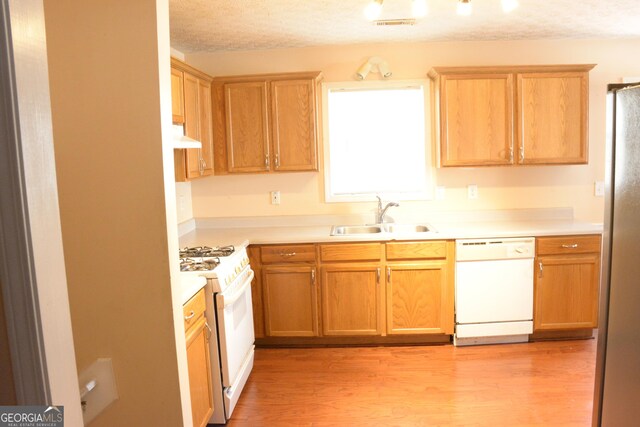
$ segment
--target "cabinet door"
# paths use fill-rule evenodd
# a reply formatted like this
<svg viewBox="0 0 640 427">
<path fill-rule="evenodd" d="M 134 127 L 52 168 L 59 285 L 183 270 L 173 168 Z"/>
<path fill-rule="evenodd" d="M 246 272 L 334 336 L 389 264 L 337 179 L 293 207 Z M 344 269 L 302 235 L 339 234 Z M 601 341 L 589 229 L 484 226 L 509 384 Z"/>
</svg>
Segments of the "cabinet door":
<svg viewBox="0 0 640 427">
<path fill-rule="evenodd" d="M 518 162 L 522 164 L 572 164 L 587 163 L 588 90 L 588 74 L 584 72 L 577 72 L 549 73 L 528 73 L 518 74 L 518 141 L 519 145 Z"/>
<path fill-rule="evenodd" d="M 207 336 L 208 331 L 206 325 L 205 317 L 203 315 L 198 322 L 187 331 L 186 341 L 187 345 L 187 357 L 191 400 L 193 421 L 193 426 L 206 426 L 213 412 L 212 378 L 211 373 L 209 353 L 209 344 Z"/>
<path fill-rule="evenodd" d="M 265 328 L 267 336 L 318 336 L 316 273 L 315 268 L 311 266 L 269 266 L 263 268 L 263 283 L 265 318 Z"/>
<path fill-rule="evenodd" d="M 184 117 L 184 106 L 183 83 L 183 72 L 179 70 L 172 68 L 171 71 L 171 84 L 172 102 L 172 106 L 173 124 L 183 124 L 185 120 Z"/>
<path fill-rule="evenodd" d="M 381 301 L 383 276 L 380 265 L 371 265 L 337 264 L 322 267 L 322 279 L 321 283 L 322 295 L 322 319 L 324 335 L 382 335 L 382 310 Z"/>
<path fill-rule="evenodd" d="M 597 327 L 599 288 L 600 254 L 586 254 L 584 255 L 572 255 L 543 256 L 537 258 L 537 271 L 535 287 L 534 322 L 534 330 L 549 330 L 593 328 Z"/>
<path fill-rule="evenodd" d="M 315 93 L 315 80 L 307 80 L 287 80 L 271 82 L 272 123 L 273 135 L 273 163 L 275 171 L 294 171 L 317 170 L 317 155 Z"/>
<path fill-rule="evenodd" d="M 513 79 L 511 74 L 466 74 L 464 75 L 443 75 L 440 79 L 440 160 L 442 166 L 503 165 L 513 164 Z"/>
<path fill-rule="evenodd" d="M 387 266 L 387 293 L 386 297 L 387 305 L 387 334 L 423 334 L 432 333 L 449 334 L 453 333 L 453 299 L 446 261 L 433 261 L 411 264 L 395 264 Z"/>
<path fill-rule="evenodd" d="M 198 80 L 198 110 L 200 137 L 200 142 L 202 143 L 201 156 L 202 165 L 200 171 L 201 176 L 213 175 L 213 151 L 212 128 L 212 113 L 211 90 L 211 84 L 203 80 Z"/>
<path fill-rule="evenodd" d="M 267 107 L 267 82 L 231 83 L 225 84 L 225 99 L 228 172 L 261 172 L 270 170 L 269 145 L 269 131 Z"/>
<path fill-rule="evenodd" d="M 196 140 L 200 140 L 199 109 L 199 81 L 196 77 L 184 72 L 184 89 L 185 111 L 185 135 Z M 201 162 L 201 149 L 195 148 L 186 150 L 186 162 L 185 166 L 187 179 L 196 178 L 200 176 Z"/>
</svg>

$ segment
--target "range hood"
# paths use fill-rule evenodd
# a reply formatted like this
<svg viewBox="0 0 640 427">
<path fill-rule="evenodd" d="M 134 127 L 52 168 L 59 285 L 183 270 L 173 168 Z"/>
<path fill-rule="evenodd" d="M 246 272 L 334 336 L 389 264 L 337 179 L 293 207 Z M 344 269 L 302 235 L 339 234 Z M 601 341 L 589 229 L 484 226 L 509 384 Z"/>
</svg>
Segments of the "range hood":
<svg viewBox="0 0 640 427">
<path fill-rule="evenodd" d="M 191 138 L 184 135 L 184 131 L 183 126 L 179 125 L 174 125 L 173 130 L 172 145 L 174 149 L 202 148 L 202 144 L 201 142 Z"/>
</svg>

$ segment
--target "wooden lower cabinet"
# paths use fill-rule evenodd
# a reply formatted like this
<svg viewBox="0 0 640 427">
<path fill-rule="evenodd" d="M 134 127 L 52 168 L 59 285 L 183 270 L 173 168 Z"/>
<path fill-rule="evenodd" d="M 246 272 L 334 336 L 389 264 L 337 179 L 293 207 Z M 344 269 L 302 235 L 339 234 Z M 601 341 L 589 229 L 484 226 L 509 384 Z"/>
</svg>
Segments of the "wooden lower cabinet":
<svg viewBox="0 0 640 427">
<path fill-rule="evenodd" d="M 185 304 L 186 347 L 192 410 L 193 426 L 206 426 L 214 410 L 212 388 L 212 380 L 209 351 L 209 331 L 204 314 L 204 291 L 200 292 Z"/>
<path fill-rule="evenodd" d="M 356 264 L 350 263 L 326 265 L 322 266 L 322 278 L 321 283 L 323 334 L 327 336 L 354 335 L 381 335 L 383 331 L 383 308 L 382 304 L 383 288 L 382 266 L 378 264 Z"/>
<path fill-rule="evenodd" d="M 446 334 L 453 334 L 453 315 L 452 311 L 453 291 L 447 261 L 425 261 L 427 262 L 387 264 L 386 301 L 387 334 L 429 334 L 433 333 Z"/>
<path fill-rule="evenodd" d="M 591 254 L 559 255 L 539 256 L 536 260 L 537 270 L 535 288 L 535 295 L 534 330 L 562 330 L 596 328 L 598 324 L 599 280 L 600 268 L 600 253 Z"/>
<path fill-rule="evenodd" d="M 265 332 L 267 336 L 310 337 L 318 336 L 318 323 L 316 277 L 316 267 L 302 265 L 296 266 L 265 266 L 262 270 L 262 277 L 265 323 Z"/>
</svg>

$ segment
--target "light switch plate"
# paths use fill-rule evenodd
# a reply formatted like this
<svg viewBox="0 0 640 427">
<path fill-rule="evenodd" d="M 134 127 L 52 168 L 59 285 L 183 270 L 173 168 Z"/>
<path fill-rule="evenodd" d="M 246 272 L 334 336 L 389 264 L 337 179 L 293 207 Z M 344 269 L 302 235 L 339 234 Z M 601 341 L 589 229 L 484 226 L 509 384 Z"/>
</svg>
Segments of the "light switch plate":
<svg viewBox="0 0 640 427">
<path fill-rule="evenodd" d="M 78 377 L 81 394 L 81 401 L 87 402 L 83 406 L 83 417 L 85 426 L 89 423 L 106 408 L 118 398 L 118 396 L 111 358 L 99 358 L 91 365 L 86 369 L 80 373 Z M 94 381 L 94 387 L 88 390 L 87 385 L 92 383 Z"/>
<path fill-rule="evenodd" d="M 605 185 L 604 181 L 596 181 L 594 185 L 594 195 L 597 197 L 603 197 L 605 194 Z"/>
<path fill-rule="evenodd" d="M 446 197 L 446 188 L 443 186 L 437 186 L 436 189 L 436 200 L 444 200 Z"/>
</svg>

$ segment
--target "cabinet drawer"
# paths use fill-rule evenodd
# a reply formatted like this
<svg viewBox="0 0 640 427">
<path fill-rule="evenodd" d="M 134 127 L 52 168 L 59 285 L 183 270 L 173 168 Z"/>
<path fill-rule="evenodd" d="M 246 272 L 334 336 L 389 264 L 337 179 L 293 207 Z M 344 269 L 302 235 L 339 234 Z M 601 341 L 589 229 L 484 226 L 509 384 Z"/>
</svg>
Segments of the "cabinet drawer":
<svg viewBox="0 0 640 427">
<path fill-rule="evenodd" d="M 445 241 L 434 241 L 432 242 L 395 242 L 386 244 L 386 256 L 388 260 L 421 259 L 445 259 L 447 254 Z"/>
<path fill-rule="evenodd" d="M 355 243 L 353 244 L 343 244 L 321 245 L 320 248 L 321 261 L 376 261 L 381 259 L 381 243 Z"/>
<path fill-rule="evenodd" d="M 278 245 L 276 246 L 265 246 L 261 247 L 261 261 L 264 263 L 301 262 L 315 262 L 315 249 L 314 245 Z"/>
<path fill-rule="evenodd" d="M 580 236 L 570 236 L 548 237 L 537 238 L 537 255 L 569 254 L 588 253 L 599 253 L 601 246 L 601 237 L 598 235 L 582 235 Z"/>
<path fill-rule="evenodd" d="M 184 304 L 183 309 L 183 315 L 184 321 L 185 331 L 189 329 L 202 315 L 205 311 L 206 305 L 204 287 L 186 303 Z"/>
</svg>

